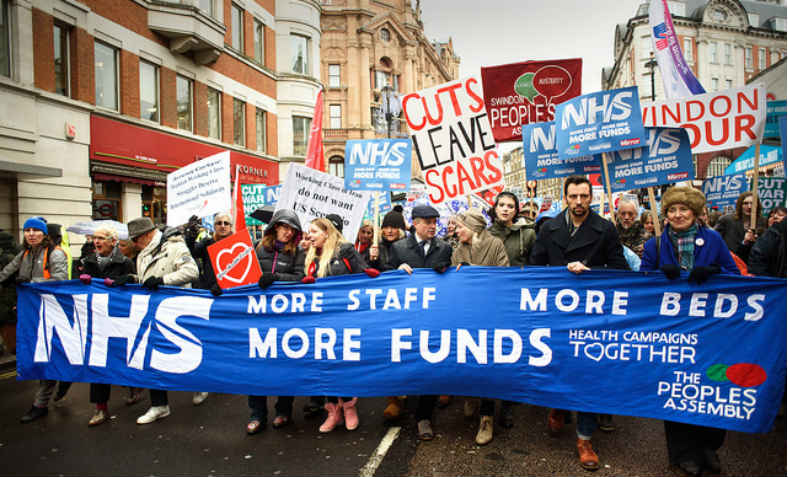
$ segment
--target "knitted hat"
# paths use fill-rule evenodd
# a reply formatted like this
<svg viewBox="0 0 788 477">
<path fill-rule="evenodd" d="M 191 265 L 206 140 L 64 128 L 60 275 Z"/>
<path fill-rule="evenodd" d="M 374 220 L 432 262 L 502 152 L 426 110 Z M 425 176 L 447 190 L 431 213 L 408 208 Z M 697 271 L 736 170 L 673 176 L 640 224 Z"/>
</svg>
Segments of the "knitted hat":
<svg viewBox="0 0 788 477">
<path fill-rule="evenodd" d="M 456 216 L 455 220 L 472 231 L 477 234 L 486 229 L 487 223 L 485 218 L 482 213 L 477 210 L 469 210 Z"/>
<path fill-rule="evenodd" d="M 341 217 L 337 214 L 329 214 L 325 216 L 325 218 L 330 221 L 339 232 L 342 233 L 343 229 L 343 221 Z"/>
<path fill-rule="evenodd" d="M 26 220 L 23 226 L 23 230 L 30 228 L 36 229 L 41 231 L 45 234 L 48 234 L 48 230 L 47 223 L 39 217 L 33 217 Z"/>
<path fill-rule="evenodd" d="M 684 205 L 693 211 L 696 217 L 701 215 L 706 202 L 705 197 L 700 191 L 691 187 L 674 187 L 668 189 L 663 195 L 661 203 L 663 216 L 667 216 L 667 211 L 671 206 L 679 203 Z"/>
<path fill-rule="evenodd" d="M 407 230 L 407 226 L 404 219 L 403 215 L 395 210 L 392 210 L 385 214 L 382 223 L 382 227 L 390 227 L 397 228 L 403 230 Z"/>
</svg>

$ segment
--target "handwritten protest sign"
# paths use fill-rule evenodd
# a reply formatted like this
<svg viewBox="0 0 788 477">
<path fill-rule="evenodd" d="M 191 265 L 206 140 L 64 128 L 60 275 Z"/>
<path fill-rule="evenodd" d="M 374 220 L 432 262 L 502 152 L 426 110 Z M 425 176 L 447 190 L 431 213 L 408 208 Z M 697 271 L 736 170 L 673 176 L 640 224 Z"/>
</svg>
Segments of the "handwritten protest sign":
<svg viewBox="0 0 788 477">
<path fill-rule="evenodd" d="M 377 139 L 373 140 L 350 140 L 346 142 L 345 157 L 345 188 L 349 190 L 392 191 L 404 191 L 409 188 L 411 176 L 411 141 L 407 139 Z"/>
<path fill-rule="evenodd" d="M 521 126 L 527 124 L 554 121 L 555 105 L 579 95 L 581 91 L 582 59 L 574 59 L 539 61 L 532 61 L 481 68 L 485 103 L 494 137 L 497 142 L 522 140 Z"/>
<path fill-rule="evenodd" d="M 646 187 L 673 183 L 679 181 L 692 179 L 693 175 L 693 164 L 688 135 L 685 130 L 677 128 L 647 128 L 648 141 L 645 147 L 618 151 L 614 151 L 611 155 L 611 187 L 613 191 L 623 191 Z"/>
<path fill-rule="evenodd" d="M 526 180 L 538 180 L 563 177 L 571 175 L 582 175 L 592 173 L 600 173 L 601 169 L 600 161 L 592 155 L 561 159 L 558 154 L 555 141 L 555 122 L 550 122 L 523 125 L 522 131 L 524 160 L 525 164 Z"/>
<path fill-rule="evenodd" d="M 325 216 L 329 214 L 336 214 L 343 218 L 343 236 L 350 241 L 354 243 L 371 195 L 369 192 L 348 190 L 344 188 L 344 179 L 296 164 L 291 164 L 288 169 L 287 176 L 283 184 L 279 200 L 277 204 L 277 209 L 290 209 L 295 211 L 302 225 L 305 230 L 313 219 Z"/>
<path fill-rule="evenodd" d="M 413 145 L 429 190 L 430 201 L 435 204 L 503 184 L 503 168 L 499 152 L 493 137 L 483 99 L 480 79 L 475 76 L 446 83 L 403 96 L 402 103 L 403 114 L 409 128 Z"/>
<path fill-rule="evenodd" d="M 254 225 L 261 225 L 262 222 L 254 218 L 250 217 L 250 214 L 260 207 L 276 204 L 279 199 L 281 188 L 281 184 L 270 186 L 263 184 L 241 184 L 241 188 L 245 217 L 247 226 Z"/>
<path fill-rule="evenodd" d="M 659 102 L 643 104 L 642 114 L 643 122 L 647 127 L 681 127 L 688 130 L 692 150 L 695 154 L 751 145 L 758 141 L 762 136 L 766 119 L 766 91 L 762 84 L 755 84 L 725 91 L 714 92 Z"/>
<path fill-rule="evenodd" d="M 232 205 L 230 190 L 230 154 L 227 150 L 183 167 L 167 175 L 167 226 L 176 226 L 185 224 L 192 215 L 203 217 L 231 209 Z"/>
<path fill-rule="evenodd" d="M 783 177 L 759 177 L 758 184 L 758 197 L 761 202 L 764 213 L 767 213 L 777 206 L 786 206 L 786 179 Z"/>
<path fill-rule="evenodd" d="M 207 247 L 217 281 L 221 289 L 250 284 L 256 284 L 262 274 L 251 240 L 248 230 L 245 228 L 224 239 Z"/>
<path fill-rule="evenodd" d="M 706 179 L 703 183 L 703 192 L 706 198 L 708 204 L 712 207 L 717 207 L 721 210 L 727 206 L 735 204 L 737 199 L 740 194 L 749 190 L 749 183 L 744 173 L 733 175 L 719 176 Z"/>
<path fill-rule="evenodd" d="M 646 142 L 646 136 L 642 121 L 637 86 L 613 90 L 603 91 L 581 96 L 567 101 L 556 106 L 556 139 L 558 154 L 562 160 L 590 154 L 598 154 L 618 150 L 642 147 Z"/>
</svg>

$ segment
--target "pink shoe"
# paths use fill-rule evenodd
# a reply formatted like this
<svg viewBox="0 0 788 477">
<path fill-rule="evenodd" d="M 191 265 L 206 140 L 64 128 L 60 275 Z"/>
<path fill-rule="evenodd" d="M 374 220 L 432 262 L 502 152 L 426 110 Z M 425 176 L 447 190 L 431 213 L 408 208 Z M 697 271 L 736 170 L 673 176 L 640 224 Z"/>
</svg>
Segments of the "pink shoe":
<svg viewBox="0 0 788 477">
<path fill-rule="evenodd" d="M 359 424 L 359 420 L 357 412 L 355 406 L 357 402 L 357 398 L 353 398 L 353 399 L 347 402 L 342 402 L 342 406 L 344 414 L 345 422 L 346 429 L 351 431 L 356 429 Z"/>
<path fill-rule="evenodd" d="M 325 408 L 328 413 L 328 415 L 326 419 L 320 427 L 319 430 L 322 433 L 327 433 L 333 431 L 336 426 L 343 424 L 343 419 L 340 406 L 339 404 L 327 402 L 325 404 Z"/>
</svg>

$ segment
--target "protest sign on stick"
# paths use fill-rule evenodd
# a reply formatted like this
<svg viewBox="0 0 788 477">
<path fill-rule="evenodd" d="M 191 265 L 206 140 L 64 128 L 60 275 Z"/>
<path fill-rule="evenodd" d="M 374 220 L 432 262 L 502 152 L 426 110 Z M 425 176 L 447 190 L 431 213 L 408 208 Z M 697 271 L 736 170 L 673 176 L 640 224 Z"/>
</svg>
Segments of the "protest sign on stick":
<svg viewBox="0 0 788 477">
<path fill-rule="evenodd" d="M 786 177 L 760 177 L 758 183 L 759 199 L 761 203 L 764 214 L 769 212 L 778 206 L 786 206 Z"/>
<path fill-rule="evenodd" d="M 481 68 L 485 104 L 494 137 L 497 142 L 522 140 L 521 127 L 527 124 L 554 121 L 555 105 L 579 95 L 581 91 L 582 58 L 560 60 L 530 61 Z"/>
<path fill-rule="evenodd" d="M 504 184 L 502 162 L 484 106 L 481 80 L 476 76 L 453 81 L 402 96 L 403 115 L 408 126 L 415 151 L 428 188 L 430 201 L 436 204 L 481 190 Z"/>
<path fill-rule="evenodd" d="M 289 209 L 295 211 L 302 225 L 305 229 L 312 220 L 330 214 L 336 214 L 343 218 L 343 234 L 349 241 L 354 242 L 362 221 L 370 196 L 370 192 L 349 190 L 344 188 L 344 179 L 296 164 L 291 164 L 288 169 L 286 178 L 283 183 L 276 209 Z"/>
<path fill-rule="evenodd" d="M 613 168 L 611 189 L 615 192 L 637 189 L 643 187 L 670 184 L 692 178 L 694 168 L 688 135 L 685 130 L 678 128 L 646 128 L 648 141 L 643 147 L 639 148 L 615 151 L 609 156 L 610 161 L 609 166 Z"/>
<path fill-rule="evenodd" d="M 522 126 L 523 151 L 526 180 L 538 180 L 565 177 L 571 175 L 597 174 L 601 172 L 599 158 L 592 155 L 561 159 L 556 151 L 556 143 L 555 122 L 541 123 L 527 124 Z"/>
<path fill-rule="evenodd" d="M 740 194 L 749 190 L 748 180 L 744 173 L 738 173 L 740 174 L 719 176 L 704 179 L 702 191 L 709 205 L 724 210 L 725 206 L 734 205 Z"/>
<path fill-rule="evenodd" d="M 760 145 L 760 141 L 758 141 L 755 146 L 754 168 L 753 181 L 754 186 L 752 191 L 753 197 L 753 211 L 750 215 L 750 229 L 755 231 L 758 215 L 755 211 L 759 202 L 758 184 L 759 178 L 759 173 Z"/>
<path fill-rule="evenodd" d="M 230 151 L 224 151 L 183 167 L 167 175 L 167 226 L 176 226 L 185 224 L 192 215 L 203 217 L 230 210 L 232 206 L 230 187 Z"/>
<path fill-rule="evenodd" d="M 263 184 L 241 184 L 241 190 L 243 197 L 243 206 L 246 219 L 246 225 L 260 225 L 264 223 L 250 216 L 254 211 L 261 207 L 268 205 L 273 205 L 277 203 L 281 189 L 281 184 L 270 186 Z"/>
<path fill-rule="evenodd" d="M 219 286 L 224 289 L 249 284 L 256 284 L 262 274 L 247 228 L 242 228 L 231 235 L 207 247 L 212 266 Z"/>
</svg>

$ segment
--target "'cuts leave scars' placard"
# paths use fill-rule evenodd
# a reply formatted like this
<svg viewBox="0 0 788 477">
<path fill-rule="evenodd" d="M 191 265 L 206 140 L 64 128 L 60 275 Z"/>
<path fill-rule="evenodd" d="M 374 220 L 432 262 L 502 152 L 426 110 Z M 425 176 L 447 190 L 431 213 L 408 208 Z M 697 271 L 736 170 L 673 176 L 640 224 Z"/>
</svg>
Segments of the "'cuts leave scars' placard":
<svg viewBox="0 0 788 477">
<path fill-rule="evenodd" d="M 428 188 L 429 199 L 434 204 L 504 184 L 502 162 L 491 129 L 484 103 L 480 78 L 474 76 L 440 85 L 403 96 L 402 101 L 403 114 L 408 126 L 415 151 Z"/>
</svg>

